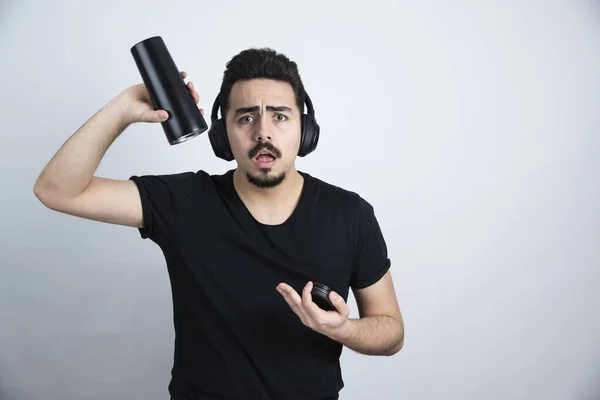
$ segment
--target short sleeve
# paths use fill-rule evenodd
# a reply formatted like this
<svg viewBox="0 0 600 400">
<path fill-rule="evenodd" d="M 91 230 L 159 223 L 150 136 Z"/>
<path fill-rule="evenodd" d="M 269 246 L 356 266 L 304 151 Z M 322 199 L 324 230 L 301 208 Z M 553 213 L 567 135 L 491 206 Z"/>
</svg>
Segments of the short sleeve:
<svg viewBox="0 0 600 400">
<path fill-rule="evenodd" d="M 143 212 L 144 227 L 138 229 L 143 239 L 149 238 L 158 244 L 163 244 L 165 239 L 170 236 L 170 232 L 177 221 L 189 198 L 195 183 L 196 174 L 192 172 L 185 172 L 183 173 L 164 175 L 147 175 L 139 176 L 135 175 L 128 178 L 136 184 L 139 191 Z"/>
<path fill-rule="evenodd" d="M 365 199 L 360 199 L 358 210 L 358 231 L 355 253 L 353 270 L 350 282 L 350 286 L 356 289 L 365 288 L 377 282 L 383 277 L 390 267 L 391 263 L 388 256 L 387 245 L 372 206 Z"/>
</svg>

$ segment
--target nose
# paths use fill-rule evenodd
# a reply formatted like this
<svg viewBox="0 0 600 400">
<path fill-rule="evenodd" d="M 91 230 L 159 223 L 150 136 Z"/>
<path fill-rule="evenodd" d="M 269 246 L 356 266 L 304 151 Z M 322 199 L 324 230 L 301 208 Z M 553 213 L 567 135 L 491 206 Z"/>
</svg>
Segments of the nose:
<svg viewBox="0 0 600 400">
<path fill-rule="evenodd" d="M 271 125 L 270 125 L 268 120 L 268 116 L 262 116 L 255 125 L 254 140 L 262 142 L 271 141 L 272 139 Z"/>
</svg>

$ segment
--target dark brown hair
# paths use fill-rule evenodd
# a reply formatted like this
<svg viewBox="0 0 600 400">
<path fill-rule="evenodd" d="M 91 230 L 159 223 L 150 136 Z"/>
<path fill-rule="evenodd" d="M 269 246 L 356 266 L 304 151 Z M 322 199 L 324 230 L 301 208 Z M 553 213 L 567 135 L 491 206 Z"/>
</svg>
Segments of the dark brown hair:
<svg viewBox="0 0 600 400">
<path fill-rule="evenodd" d="M 233 57 L 226 65 L 220 90 L 219 99 L 221 107 L 221 115 L 225 117 L 229 103 L 229 99 L 232 86 L 238 81 L 257 79 L 271 79 L 279 81 L 287 82 L 291 85 L 295 95 L 296 103 L 301 113 L 304 111 L 304 87 L 296 63 L 283 54 L 279 53 L 272 49 L 268 48 L 252 48 L 242 51 Z"/>
</svg>

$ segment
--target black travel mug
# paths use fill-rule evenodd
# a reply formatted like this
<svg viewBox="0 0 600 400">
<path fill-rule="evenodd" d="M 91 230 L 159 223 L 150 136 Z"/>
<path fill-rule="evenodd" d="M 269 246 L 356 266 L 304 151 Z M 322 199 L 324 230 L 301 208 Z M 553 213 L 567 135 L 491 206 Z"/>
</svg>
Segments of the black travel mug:
<svg viewBox="0 0 600 400">
<path fill-rule="evenodd" d="M 169 118 L 161 123 L 165 134 L 171 145 L 179 144 L 200 134 L 208 129 L 207 125 L 191 95 L 162 37 L 154 36 L 137 43 L 131 48 L 131 52 L 153 105 L 156 110 L 162 109 L 168 112 Z"/>
</svg>

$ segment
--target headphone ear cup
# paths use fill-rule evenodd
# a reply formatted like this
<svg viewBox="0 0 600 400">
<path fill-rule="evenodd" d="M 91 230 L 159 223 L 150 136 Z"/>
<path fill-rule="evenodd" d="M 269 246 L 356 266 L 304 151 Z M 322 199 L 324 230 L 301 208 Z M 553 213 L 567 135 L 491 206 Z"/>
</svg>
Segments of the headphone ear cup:
<svg viewBox="0 0 600 400">
<path fill-rule="evenodd" d="M 208 132 L 209 139 L 214 153 L 216 156 L 226 161 L 232 161 L 234 157 L 231 151 L 229 143 L 226 134 L 226 130 L 225 125 L 221 118 L 217 120 L 214 120 Z"/>
<path fill-rule="evenodd" d="M 320 134 L 320 128 L 313 115 L 307 114 L 303 114 L 301 122 L 301 141 L 298 154 L 301 158 L 309 154 L 315 150 L 317 146 Z"/>
</svg>

